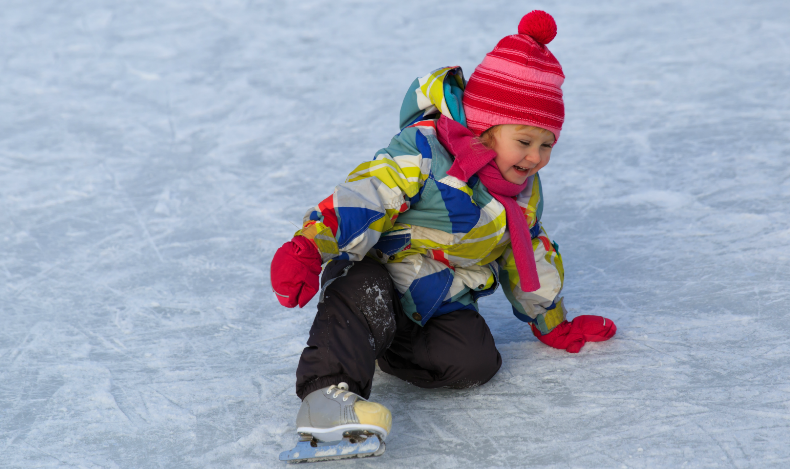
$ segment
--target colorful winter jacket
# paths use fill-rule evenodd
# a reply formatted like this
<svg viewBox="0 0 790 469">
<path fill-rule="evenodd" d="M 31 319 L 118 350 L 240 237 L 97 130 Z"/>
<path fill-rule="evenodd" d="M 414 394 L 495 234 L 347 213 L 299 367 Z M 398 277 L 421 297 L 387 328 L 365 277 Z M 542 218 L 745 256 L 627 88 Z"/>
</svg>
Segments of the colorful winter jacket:
<svg viewBox="0 0 790 469">
<path fill-rule="evenodd" d="M 444 67 L 415 80 L 404 98 L 400 118 L 401 132 L 395 136 L 387 147 L 378 151 L 373 159 L 357 166 L 334 192 L 305 215 L 303 228 L 296 233 L 314 240 L 325 263 L 334 259 L 359 260 L 366 255 L 385 264 L 399 293 L 404 311 L 415 322 L 423 326 L 432 317 L 463 309 L 478 309 L 477 299 L 493 293 L 500 282 L 517 318 L 536 325 L 544 334 L 565 319 L 566 312 L 560 297 L 564 275 L 562 260 L 556 245 L 550 241 L 540 222 L 543 204 L 540 177 L 535 174 L 517 199 L 531 228 L 532 242 L 541 288 L 533 292 L 522 292 L 508 232 L 504 207 L 492 197 L 475 175 L 467 183 L 446 174 L 454 159 L 437 140 L 435 125 L 440 113 L 466 125 L 461 102 L 465 81 L 460 67 Z"/>
</svg>

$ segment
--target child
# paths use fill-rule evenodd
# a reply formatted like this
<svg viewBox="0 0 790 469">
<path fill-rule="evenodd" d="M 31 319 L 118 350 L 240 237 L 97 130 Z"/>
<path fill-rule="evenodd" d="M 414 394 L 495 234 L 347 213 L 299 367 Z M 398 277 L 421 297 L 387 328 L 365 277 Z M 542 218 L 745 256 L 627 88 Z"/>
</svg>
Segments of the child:
<svg viewBox="0 0 790 469">
<path fill-rule="evenodd" d="M 568 323 L 561 293 L 564 274 L 561 255 L 540 224 L 543 204 L 539 172 L 548 162 L 565 118 L 561 88 L 564 78 L 560 64 L 545 46 L 557 35 L 554 19 L 543 11 L 532 11 L 521 20 L 517 34 L 503 38 L 465 83 L 460 67 L 445 67 L 413 82 L 400 111 L 401 132 L 371 160 L 358 166 L 331 195 L 306 214 L 302 229 L 276 252 L 271 267 L 272 288 L 283 306 L 304 306 L 319 290 L 318 276 L 325 262 L 317 314 L 297 369 L 296 393 L 303 401 L 297 417 L 297 430 L 305 441 L 328 442 L 377 435 L 383 442 L 391 428 L 391 414 L 383 405 L 368 402 L 377 359 L 381 370 L 423 388 L 466 388 L 486 384 L 501 367 L 501 358 L 485 320 L 478 313 L 477 299 L 493 293 L 501 282 L 517 318 L 530 324 L 534 335 L 545 344 L 577 354 L 586 341 L 605 341 L 617 332 L 611 320 L 596 316 L 581 316 Z"/>
</svg>

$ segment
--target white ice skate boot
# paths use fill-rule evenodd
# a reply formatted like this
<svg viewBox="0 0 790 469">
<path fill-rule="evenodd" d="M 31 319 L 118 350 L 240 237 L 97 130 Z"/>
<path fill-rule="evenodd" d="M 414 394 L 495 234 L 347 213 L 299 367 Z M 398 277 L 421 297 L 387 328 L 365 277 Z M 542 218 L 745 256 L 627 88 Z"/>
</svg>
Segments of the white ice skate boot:
<svg viewBox="0 0 790 469">
<path fill-rule="evenodd" d="M 381 404 L 370 402 L 348 390 L 348 385 L 342 381 L 338 386 L 334 385 L 314 391 L 304 399 L 297 415 L 297 429 L 300 439 L 295 448 L 281 453 L 278 459 L 292 463 L 376 456 L 383 454 L 385 447 L 384 441 L 390 431 L 392 420 L 390 411 Z"/>
</svg>

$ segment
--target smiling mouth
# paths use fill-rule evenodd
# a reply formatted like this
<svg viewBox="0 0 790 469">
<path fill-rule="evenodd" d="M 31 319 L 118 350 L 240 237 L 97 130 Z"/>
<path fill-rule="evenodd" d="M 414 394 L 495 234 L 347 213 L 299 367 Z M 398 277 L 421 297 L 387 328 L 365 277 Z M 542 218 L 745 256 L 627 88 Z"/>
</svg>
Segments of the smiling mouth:
<svg viewBox="0 0 790 469">
<path fill-rule="evenodd" d="M 515 167 L 517 171 L 523 172 L 527 172 L 532 168 L 526 168 L 514 165 L 514 169 Z"/>
</svg>

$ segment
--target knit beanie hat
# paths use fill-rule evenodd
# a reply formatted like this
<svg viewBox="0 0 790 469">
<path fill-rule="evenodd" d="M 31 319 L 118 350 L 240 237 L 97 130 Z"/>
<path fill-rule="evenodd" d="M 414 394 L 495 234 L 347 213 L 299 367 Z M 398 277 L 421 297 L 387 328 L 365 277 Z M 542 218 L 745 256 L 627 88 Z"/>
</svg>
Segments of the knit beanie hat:
<svg viewBox="0 0 790 469">
<path fill-rule="evenodd" d="M 546 46 L 556 37 L 557 29 L 553 17 L 544 11 L 536 10 L 524 16 L 518 26 L 518 34 L 504 37 L 474 71 L 467 83 L 462 102 L 469 129 L 477 136 L 493 126 L 503 124 L 522 124 L 548 129 L 558 140 L 564 119 L 564 108 L 561 87 L 564 81 L 564 75 L 560 64 Z"/>
</svg>

